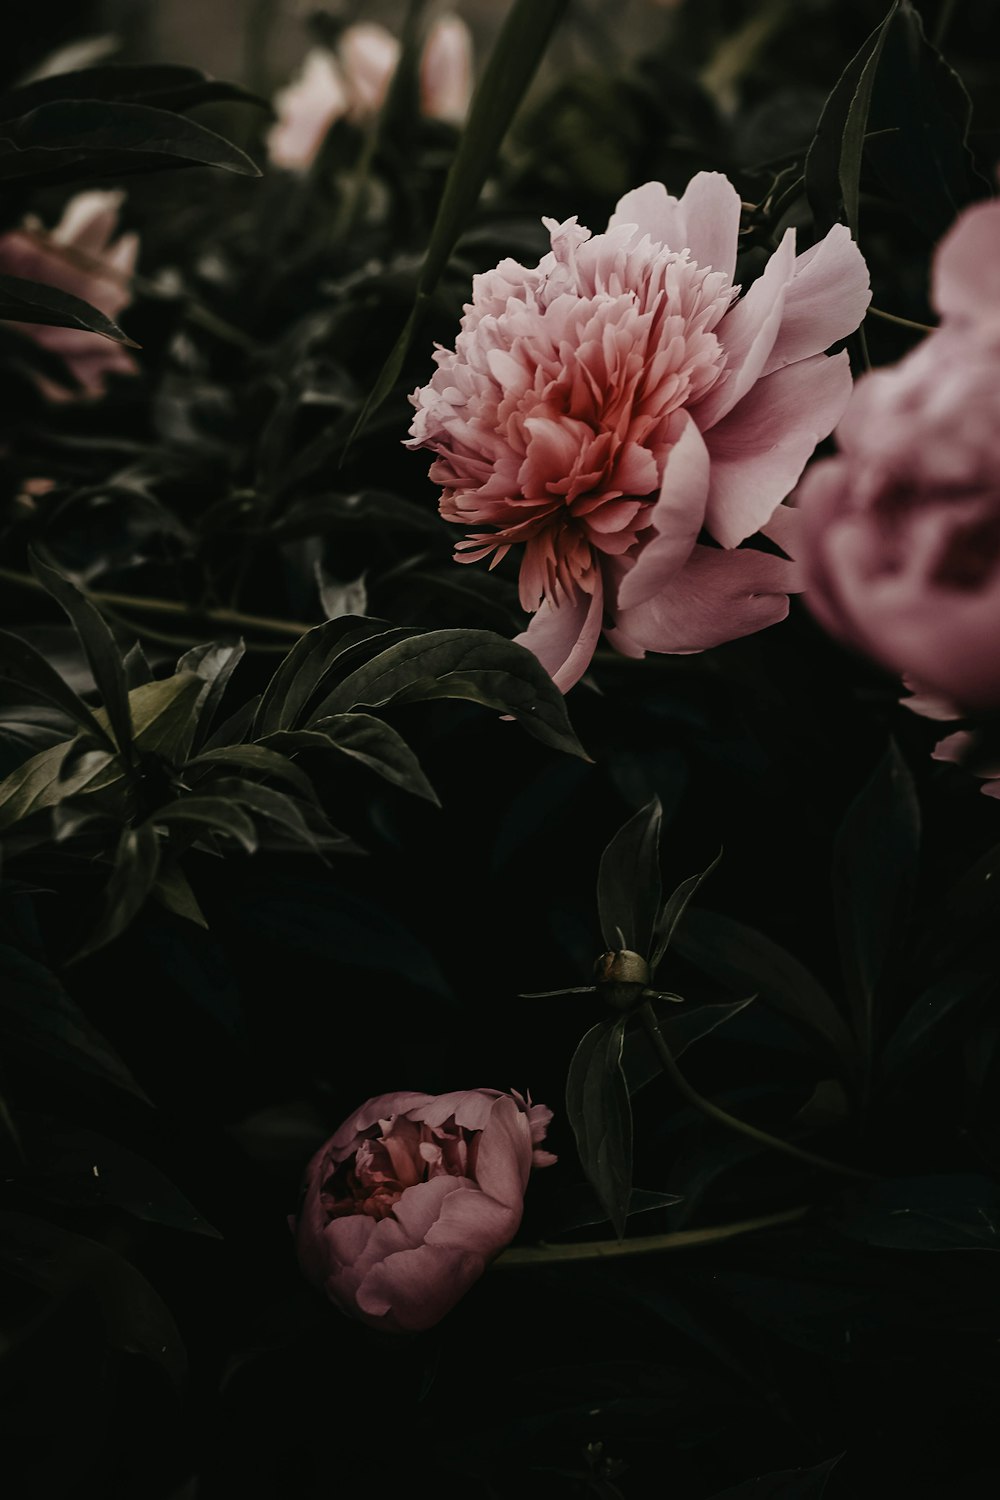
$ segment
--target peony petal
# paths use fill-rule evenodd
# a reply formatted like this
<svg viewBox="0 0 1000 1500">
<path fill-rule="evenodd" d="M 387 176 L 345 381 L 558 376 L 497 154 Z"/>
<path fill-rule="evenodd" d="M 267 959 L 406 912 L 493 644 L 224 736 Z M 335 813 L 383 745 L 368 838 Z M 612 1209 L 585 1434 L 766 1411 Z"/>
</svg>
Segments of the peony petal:
<svg viewBox="0 0 1000 1500">
<path fill-rule="evenodd" d="M 582 677 L 590 662 L 601 632 L 603 615 L 603 589 L 599 582 L 592 596 L 579 591 L 573 596 L 564 598 L 557 607 L 544 600 L 532 618 L 526 631 L 515 637 L 515 641 L 533 652 L 561 691 L 565 693 Z"/>
<path fill-rule="evenodd" d="M 647 234 L 651 241 L 677 251 L 685 249 L 686 239 L 685 219 L 677 199 L 669 194 L 662 182 L 649 182 L 623 195 L 607 223 L 609 230 L 628 224 L 636 225 L 639 238 Z"/>
<path fill-rule="evenodd" d="M 448 1093 L 428 1098 L 427 1102 L 410 1111 L 411 1118 L 425 1123 L 432 1127 L 439 1127 L 452 1118 L 462 1128 L 473 1130 L 483 1130 L 490 1118 L 495 1101 L 501 1097 L 500 1091 L 488 1089 L 474 1089 Z"/>
<path fill-rule="evenodd" d="M 484 1192 L 473 1190 L 469 1192 L 451 1195 L 442 1206 L 441 1214 L 426 1236 L 426 1243 L 472 1252 L 487 1261 L 493 1258 L 512 1240 L 520 1225 L 522 1214 L 522 1201 L 520 1196 L 513 1207 L 500 1202 Z"/>
<path fill-rule="evenodd" d="M 726 359 L 724 375 L 693 409 L 696 420 L 703 433 L 724 418 L 751 389 L 761 376 L 773 349 L 783 317 L 786 293 L 794 274 L 795 258 L 795 230 L 789 228 L 763 271 L 744 296 L 726 314 L 716 331 Z"/>
<path fill-rule="evenodd" d="M 932 303 L 944 319 L 955 319 L 977 327 L 986 319 L 996 328 L 1000 313 L 1000 259 L 997 255 L 997 246 L 1000 241 L 1000 202 L 988 201 L 968 207 L 939 245 L 934 260 L 932 276 Z"/>
<path fill-rule="evenodd" d="M 331 1157 L 337 1163 L 355 1149 L 363 1134 L 380 1120 L 391 1116 L 410 1112 L 422 1105 L 432 1102 L 433 1096 L 424 1093 L 406 1092 L 397 1092 L 376 1096 L 369 1100 L 333 1134 L 329 1143 Z"/>
<path fill-rule="evenodd" d="M 519 1221 L 524 1192 L 530 1174 L 532 1145 L 530 1128 L 527 1118 L 510 1096 L 503 1096 L 494 1102 L 490 1118 L 479 1140 L 475 1171 L 476 1179 L 483 1192 L 510 1210 L 516 1209 Z"/>
<path fill-rule="evenodd" d="M 709 455 L 701 433 L 693 420 L 685 413 L 681 434 L 670 451 L 663 474 L 659 498 L 650 512 L 650 528 L 635 565 L 625 576 L 617 591 L 618 608 L 630 608 L 645 601 L 663 588 L 689 557 L 704 520 L 710 475 Z"/>
<path fill-rule="evenodd" d="M 785 618 L 788 611 L 788 594 L 798 588 L 798 569 L 786 559 L 749 549 L 731 551 L 696 545 L 687 564 L 661 593 L 633 609 L 622 611 L 609 639 L 617 648 L 683 654 L 697 652 L 762 629 Z"/>
<path fill-rule="evenodd" d="M 795 485 L 817 444 L 832 431 L 851 397 L 852 381 L 847 354 L 831 357 L 817 355 L 762 378 L 725 419 L 705 435 L 711 461 L 711 481 L 706 510 L 706 527 L 724 547 L 733 547 L 759 530 Z"/>
<path fill-rule="evenodd" d="M 359 1287 L 356 1298 L 357 1308 L 366 1321 L 396 1332 L 420 1332 L 439 1322 L 464 1295 L 485 1269 L 485 1261 L 475 1253 L 425 1243 L 419 1247 L 395 1253 L 372 1268 Z"/>
<path fill-rule="evenodd" d="M 716 172 L 699 172 L 690 181 L 679 203 L 686 232 L 684 244 L 669 246 L 676 250 L 687 248 L 699 266 L 724 272 L 731 282 L 735 271 L 741 211 L 741 201 L 737 190 L 724 174 Z"/>
<path fill-rule="evenodd" d="M 823 240 L 796 258 L 793 277 L 786 291 L 780 330 L 763 372 L 765 376 L 783 367 L 822 352 L 860 327 L 871 298 L 869 274 L 866 262 L 845 225 L 832 226 Z"/>
</svg>

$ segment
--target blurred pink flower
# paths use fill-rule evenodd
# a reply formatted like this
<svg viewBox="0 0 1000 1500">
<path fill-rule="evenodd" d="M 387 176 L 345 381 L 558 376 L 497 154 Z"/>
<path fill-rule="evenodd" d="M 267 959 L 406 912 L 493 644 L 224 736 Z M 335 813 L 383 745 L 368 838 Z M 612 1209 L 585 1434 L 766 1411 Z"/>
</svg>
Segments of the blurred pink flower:
<svg viewBox="0 0 1000 1500">
<path fill-rule="evenodd" d="M 840 455 L 815 465 L 799 489 L 803 558 L 810 590 L 807 601 L 821 623 L 833 634 L 893 670 L 913 677 L 924 692 L 950 699 L 958 712 L 1000 707 L 1000 277 L 995 250 L 1000 237 L 1000 202 L 967 209 L 940 245 L 935 258 L 932 299 L 941 316 L 941 326 L 895 366 L 863 376 L 837 433 Z"/>
<path fill-rule="evenodd" d="M 798 572 L 788 559 L 737 545 L 764 530 L 788 551 L 795 515 L 777 511 L 819 441 L 832 430 L 850 398 L 851 380 L 846 353 L 830 358 L 821 352 L 858 326 L 869 299 L 867 267 L 845 227 L 837 226 L 817 245 L 797 257 L 792 228 L 743 298 L 733 282 L 740 215 L 740 196 L 721 173 L 698 173 L 679 201 L 653 181 L 624 196 L 604 233 L 593 236 L 574 220 L 546 221 L 553 249 L 532 269 L 510 259 L 475 279 L 454 351 L 438 348 L 436 375 L 410 398 L 416 410 L 408 446 L 436 452 L 429 476 L 443 487 L 441 515 L 474 530 L 456 548 L 457 561 L 472 562 L 522 546 L 519 599 L 534 618 L 519 640 L 532 649 L 564 692 L 585 673 L 601 633 L 624 655 L 696 652 L 784 619 Z M 717 546 L 697 542 L 703 528 Z"/>
<path fill-rule="evenodd" d="M 346 1312 L 372 1326 L 393 1332 L 415 1332 L 434 1325 L 453 1307 L 518 1230 L 530 1169 L 550 1165 L 556 1159 L 540 1147 L 553 1112 L 515 1093 L 479 1089 L 434 1096 L 421 1093 L 392 1093 L 371 1099 L 317 1152 L 307 1168 L 304 1195 L 298 1218 L 292 1221 L 300 1264 L 306 1276 Z"/>
<path fill-rule="evenodd" d="M 267 138 L 268 156 L 275 165 L 293 171 L 305 171 L 311 166 L 330 127 L 341 117 L 360 122 L 375 116 L 384 104 L 401 52 L 400 42 L 388 29 L 376 23 L 359 23 L 343 30 L 335 54 L 317 47 L 308 53 L 297 79 L 275 95 L 274 104 L 278 117 Z M 472 85 L 472 47 L 469 29 L 459 17 L 445 14 L 431 27 L 420 62 L 420 108 L 425 116 L 459 124 L 467 111 Z"/>
<path fill-rule="evenodd" d="M 424 116 L 458 125 L 462 123 L 468 111 L 473 87 L 473 50 L 471 34 L 467 25 L 459 16 L 449 13 L 440 17 L 431 28 L 422 55 L 420 69 L 420 108 Z"/>
<path fill-rule="evenodd" d="M 34 220 L 0 236 L 0 274 L 21 277 L 61 289 L 84 300 L 114 320 L 132 301 L 131 283 L 140 244 L 134 232 L 115 238 L 123 192 L 94 190 L 78 194 L 69 201 L 58 224 L 50 231 Z M 88 396 L 103 395 L 106 377 L 112 373 L 135 374 L 139 368 L 129 352 L 119 344 L 85 330 L 15 322 L 19 330 L 63 359 Z M 40 376 L 37 383 L 51 400 L 68 400 L 76 394 L 70 385 L 62 386 Z"/>
</svg>

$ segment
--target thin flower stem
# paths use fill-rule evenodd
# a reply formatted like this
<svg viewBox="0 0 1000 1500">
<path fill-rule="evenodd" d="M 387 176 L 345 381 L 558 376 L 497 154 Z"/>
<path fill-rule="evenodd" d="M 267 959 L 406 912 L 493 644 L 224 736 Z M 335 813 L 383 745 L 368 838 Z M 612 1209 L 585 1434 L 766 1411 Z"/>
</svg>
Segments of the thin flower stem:
<svg viewBox="0 0 1000 1500">
<path fill-rule="evenodd" d="M 174 600 L 136 596 L 110 591 L 83 589 L 86 596 L 95 604 L 140 613 L 148 613 L 185 619 L 193 624 L 210 623 L 228 628 L 254 630 L 298 639 L 313 628 L 312 624 L 250 614 L 227 608 L 199 608 Z M 45 594 L 44 586 L 31 576 L 11 569 L 0 567 L 0 581 Z"/>
<path fill-rule="evenodd" d="M 887 312 L 870 305 L 866 313 L 891 323 L 925 333 L 931 333 L 935 331 L 935 325 L 930 325 Z"/>
<path fill-rule="evenodd" d="M 704 1115 L 752 1140 L 816 1167 L 858 1179 L 873 1180 L 873 1174 L 835 1161 L 797 1146 L 733 1116 L 699 1094 L 681 1073 L 660 1028 L 651 1003 L 645 1000 L 638 1012 L 666 1075 L 670 1078 L 681 1097 Z"/>
<path fill-rule="evenodd" d="M 493 1264 L 495 1268 L 508 1269 L 528 1265 L 548 1265 L 563 1262 L 615 1258 L 691 1248 L 714 1244 L 760 1230 L 798 1221 L 806 1215 L 808 1207 L 802 1206 L 772 1214 L 705 1228 L 678 1231 L 623 1240 L 595 1241 L 563 1245 L 546 1244 L 510 1249 L 502 1253 Z"/>
</svg>

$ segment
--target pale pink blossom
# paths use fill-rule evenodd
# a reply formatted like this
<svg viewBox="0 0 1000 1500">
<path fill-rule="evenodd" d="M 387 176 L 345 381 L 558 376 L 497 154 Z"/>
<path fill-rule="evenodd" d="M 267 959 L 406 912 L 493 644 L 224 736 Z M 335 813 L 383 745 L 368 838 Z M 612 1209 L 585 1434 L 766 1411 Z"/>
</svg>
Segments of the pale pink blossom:
<svg viewBox="0 0 1000 1500">
<path fill-rule="evenodd" d="M 556 1159 L 540 1147 L 553 1112 L 516 1093 L 476 1089 L 435 1096 L 422 1093 L 391 1093 L 371 1099 L 346 1122 L 315 1155 L 307 1168 L 303 1199 L 297 1219 L 292 1221 L 300 1264 L 306 1276 L 347 1313 L 376 1328 L 398 1333 L 422 1331 L 441 1320 L 518 1231 L 530 1169 L 550 1165 Z"/>
<path fill-rule="evenodd" d="M 312 164 L 330 127 L 342 117 L 358 124 L 373 118 L 383 107 L 402 51 L 399 39 L 381 24 L 362 22 L 344 29 L 334 53 L 317 47 L 308 53 L 297 77 L 273 98 L 277 119 L 267 137 L 268 158 L 276 165 L 293 172 L 305 172 Z M 445 14 L 431 26 L 420 60 L 420 109 L 425 116 L 458 124 L 467 112 L 472 86 L 472 45 L 469 30 L 459 17 Z"/>
<path fill-rule="evenodd" d="M 473 87 L 473 48 L 471 34 L 467 25 L 459 16 L 450 13 L 440 16 L 431 28 L 422 54 L 420 66 L 420 108 L 426 117 L 457 125 L 462 123 L 468 111 Z"/>
<path fill-rule="evenodd" d="M 23 278 L 55 287 L 83 300 L 113 320 L 132 302 L 131 282 L 140 244 L 134 232 L 116 236 L 120 206 L 125 195 L 118 191 L 93 191 L 81 192 L 69 201 L 58 224 L 49 231 L 34 219 L 0 236 L 0 274 Z M 135 374 L 138 368 L 128 349 L 100 335 L 83 330 L 28 323 L 14 323 L 19 330 L 63 359 L 86 395 L 94 397 L 104 394 L 106 378 L 112 373 Z M 73 389 L 39 376 L 38 384 L 52 400 L 72 399 Z"/>
<path fill-rule="evenodd" d="M 837 434 L 840 454 L 813 467 L 797 495 L 811 609 L 831 633 L 893 670 L 919 681 L 922 691 L 950 700 L 960 713 L 1000 707 L 1000 280 L 995 251 L 1000 239 L 1000 202 L 967 209 L 943 241 L 934 260 L 933 297 L 942 325 L 896 365 L 863 376 Z"/>
<path fill-rule="evenodd" d="M 791 560 L 739 544 L 765 530 L 788 551 L 795 516 L 779 509 L 816 446 L 842 415 L 852 387 L 847 357 L 822 352 L 857 327 L 869 300 L 867 269 L 847 230 L 838 225 L 817 245 L 797 256 L 792 228 L 743 297 L 734 281 L 741 200 L 722 174 L 699 173 L 679 201 L 655 181 L 628 193 L 618 205 L 605 233 L 593 235 L 575 221 L 546 221 L 553 249 L 532 269 L 509 259 L 475 280 L 454 350 L 438 348 L 434 378 L 410 398 L 416 410 L 408 446 L 436 452 L 430 475 L 442 488 L 441 515 L 472 530 L 456 549 L 457 561 L 498 560 L 520 547 L 519 600 L 534 617 L 521 638 L 565 691 L 585 673 L 601 633 L 624 655 L 696 652 L 784 619 L 798 575 Z"/>
</svg>

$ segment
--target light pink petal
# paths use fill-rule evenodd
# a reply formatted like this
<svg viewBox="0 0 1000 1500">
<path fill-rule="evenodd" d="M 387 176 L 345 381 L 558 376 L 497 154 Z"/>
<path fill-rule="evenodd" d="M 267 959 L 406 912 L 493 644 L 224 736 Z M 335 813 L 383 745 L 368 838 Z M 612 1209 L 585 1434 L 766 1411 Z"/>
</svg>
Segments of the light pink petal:
<svg viewBox="0 0 1000 1500">
<path fill-rule="evenodd" d="M 467 114 L 472 92 L 474 65 L 472 36 L 466 23 L 457 14 L 449 13 L 440 17 L 431 28 L 420 62 L 420 98 L 421 112 L 428 117 L 459 125 Z"/>
<path fill-rule="evenodd" d="M 831 228 L 823 240 L 796 258 L 793 277 L 786 291 L 780 329 L 763 373 L 767 375 L 785 366 L 822 352 L 860 326 L 871 299 L 870 282 L 866 262 L 846 226 L 837 224 Z"/>
<path fill-rule="evenodd" d="M 946 721 L 963 717 L 960 708 L 946 695 L 932 692 L 924 688 L 916 679 L 904 674 L 903 685 L 911 695 L 900 699 L 900 705 L 921 717 L 934 721 Z"/>
<path fill-rule="evenodd" d="M 967 208 L 940 244 L 935 255 L 932 276 L 932 302 L 942 317 L 978 325 L 985 317 L 994 320 L 1000 317 L 1000 258 L 996 252 L 1000 240 L 1000 201 L 989 201 Z"/>
<path fill-rule="evenodd" d="M 622 611 L 609 638 L 616 647 L 669 653 L 686 654 L 700 651 L 760 630 L 785 618 L 788 611 L 788 593 L 797 590 L 797 571 L 793 562 L 749 549 L 731 551 L 696 545 L 686 566 L 660 594 L 633 609 Z M 619 633 L 624 644 L 619 646 Z"/>
<path fill-rule="evenodd" d="M 324 1224 L 325 1274 L 335 1274 L 360 1262 L 367 1264 L 371 1259 L 369 1251 L 380 1221 L 369 1215 L 360 1213 L 345 1215 Z M 320 1211 L 325 1215 L 325 1211 L 319 1203 Z"/>
<path fill-rule="evenodd" d="M 687 234 L 683 245 L 670 245 L 671 249 L 679 250 L 686 247 L 700 267 L 709 267 L 725 273 L 731 282 L 735 271 L 741 210 L 741 202 L 737 190 L 724 174 L 716 172 L 700 172 L 692 178 L 679 202 Z"/>
<path fill-rule="evenodd" d="M 662 589 L 689 557 L 704 520 L 710 477 L 709 455 L 703 437 L 692 419 L 685 414 L 680 436 L 670 451 L 664 471 L 658 500 L 650 512 L 650 528 L 637 560 L 618 587 L 617 600 L 619 608 L 629 608 L 641 603 Z"/>
<path fill-rule="evenodd" d="M 760 533 L 776 543 L 791 558 L 797 559 L 801 550 L 802 526 L 802 517 L 796 508 L 787 504 L 780 504 L 765 523 L 758 528 Z"/>
<path fill-rule="evenodd" d="M 666 187 L 660 182 L 649 182 L 623 195 L 607 223 L 609 230 L 625 224 L 636 224 L 640 238 L 647 234 L 653 243 L 664 245 L 677 252 L 686 248 L 686 231 L 685 218 L 677 199 L 668 194 Z"/>
<path fill-rule="evenodd" d="M 455 1194 L 476 1193 L 475 1186 L 466 1178 L 442 1174 L 407 1188 L 395 1204 L 391 1216 L 378 1222 L 380 1228 L 394 1220 L 409 1243 L 415 1245 L 422 1243 L 442 1213 L 445 1200 Z"/>
<path fill-rule="evenodd" d="M 520 1218 L 520 1208 L 530 1172 L 532 1147 L 530 1127 L 527 1118 L 509 1095 L 495 1101 L 489 1121 L 479 1140 L 475 1171 L 477 1181 L 484 1192 L 509 1209 L 516 1209 Z"/>
<path fill-rule="evenodd" d="M 717 329 L 717 335 L 725 353 L 725 372 L 723 377 L 693 409 L 696 421 L 703 432 L 717 424 L 747 393 L 761 376 L 773 349 L 783 317 L 786 292 L 794 275 L 795 257 L 795 230 L 789 228 L 763 271 L 744 296 L 728 312 Z"/>
<path fill-rule="evenodd" d="M 557 607 L 544 600 L 532 618 L 527 630 L 515 637 L 515 641 L 533 652 L 561 691 L 565 693 L 583 676 L 592 658 L 602 628 L 603 608 L 603 587 L 597 586 L 592 596 L 579 591 L 573 597 L 565 597 Z"/>
<path fill-rule="evenodd" d="M 519 1195 L 515 1204 L 510 1206 L 474 1189 L 469 1192 L 451 1195 L 443 1205 L 440 1216 L 426 1236 L 426 1243 L 470 1251 L 488 1262 L 514 1238 L 521 1221 L 523 1200 Z"/>
<path fill-rule="evenodd" d="M 495 1101 L 502 1096 L 499 1091 L 487 1089 L 456 1091 L 427 1098 L 426 1102 L 409 1111 L 410 1117 L 434 1127 L 442 1126 L 452 1116 L 460 1127 L 472 1130 L 482 1130 L 489 1121 Z"/>
<path fill-rule="evenodd" d="M 725 419 L 705 435 L 711 461 L 711 480 L 705 522 L 714 539 L 729 548 L 757 532 L 795 485 L 818 442 L 831 433 L 850 399 L 852 382 L 847 353 L 831 357 L 817 355 L 762 378 Z"/>
<path fill-rule="evenodd" d="M 329 1143 L 330 1154 L 334 1161 L 341 1160 L 354 1149 L 363 1134 L 380 1120 L 412 1111 L 422 1105 L 432 1102 L 433 1096 L 424 1093 L 408 1092 L 396 1092 L 376 1096 L 369 1100 L 335 1132 Z"/>
<path fill-rule="evenodd" d="M 463 1250 L 425 1244 L 417 1248 L 397 1252 L 372 1268 L 357 1291 L 357 1307 L 367 1320 L 397 1332 L 419 1332 L 433 1326 L 449 1312 L 483 1272 L 486 1263 L 479 1255 Z"/>
</svg>

